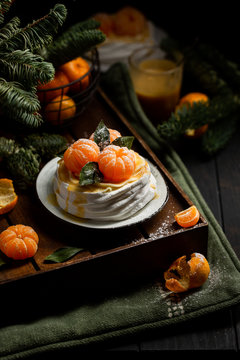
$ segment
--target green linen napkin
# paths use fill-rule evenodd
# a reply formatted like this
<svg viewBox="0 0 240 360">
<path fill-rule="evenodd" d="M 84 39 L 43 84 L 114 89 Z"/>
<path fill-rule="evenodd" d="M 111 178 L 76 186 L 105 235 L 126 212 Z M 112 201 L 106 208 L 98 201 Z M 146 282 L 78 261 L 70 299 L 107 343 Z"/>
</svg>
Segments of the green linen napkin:
<svg viewBox="0 0 240 360">
<path fill-rule="evenodd" d="M 105 343 L 109 344 L 115 340 L 187 321 L 237 303 L 240 299 L 240 263 L 219 225 L 201 195 L 196 185 L 176 152 L 166 144 L 160 141 L 156 130 L 142 111 L 133 89 L 126 66 L 119 63 L 112 66 L 102 77 L 101 85 L 131 123 L 150 146 L 159 155 L 161 160 L 175 179 L 198 207 L 209 222 L 209 233 L 208 260 L 212 271 L 207 281 L 201 288 L 182 294 L 173 294 L 165 289 L 162 283 L 157 279 L 150 283 L 134 287 L 118 293 L 92 294 L 84 294 L 76 288 L 66 297 L 61 294 L 57 301 L 46 294 L 40 297 L 34 296 L 29 303 L 35 305 L 35 310 L 4 322 L 0 320 L 0 359 L 25 359 L 48 354 L 60 354 L 67 350 L 94 348 Z"/>
</svg>

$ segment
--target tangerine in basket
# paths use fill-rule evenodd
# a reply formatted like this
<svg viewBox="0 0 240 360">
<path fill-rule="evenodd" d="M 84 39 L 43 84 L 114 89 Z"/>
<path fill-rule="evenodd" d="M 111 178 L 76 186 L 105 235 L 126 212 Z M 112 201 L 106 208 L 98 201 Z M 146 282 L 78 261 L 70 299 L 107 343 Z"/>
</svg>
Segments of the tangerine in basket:
<svg viewBox="0 0 240 360">
<path fill-rule="evenodd" d="M 108 127 L 108 129 L 110 136 L 110 143 L 112 143 L 116 138 L 121 137 L 121 133 L 118 131 L 114 129 L 109 129 Z M 93 140 L 94 140 L 94 134 L 95 133 L 91 134 L 90 139 Z"/>
<path fill-rule="evenodd" d="M 13 259 L 18 260 L 22 260 L 34 256 L 38 248 L 39 237 L 32 227 L 23 225 L 21 224 L 10 226 L 0 234 L 0 250 L 7 256 Z"/>
<path fill-rule="evenodd" d="M 45 90 L 43 91 L 37 91 L 37 94 L 40 102 L 45 104 L 49 102 L 56 97 L 67 93 L 70 87 L 66 86 L 69 82 L 68 78 L 64 72 L 58 69 L 55 73 L 54 79 L 47 83 L 42 85 L 37 86 L 37 90 Z M 62 88 L 58 89 L 56 89 L 60 87 Z"/>
<path fill-rule="evenodd" d="M 1 179 L 0 180 L 0 214 L 4 214 L 8 212 L 14 208 L 18 200 L 18 197 L 15 191 L 12 180 L 11 179 L 3 178 Z"/>
<path fill-rule="evenodd" d="M 180 226 L 185 228 L 190 227 L 196 225 L 199 220 L 200 216 L 200 214 L 196 206 L 194 205 L 193 205 L 188 208 L 180 212 L 179 212 L 174 216 L 176 221 Z"/>
<path fill-rule="evenodd" d="M 202 286 L 206 281 L 210 273 L 210 267 L 208 262 L 204 255 L 194 252 L 196 253 L 191 254 L 190 260 L 187 261 L 186 256 L 182 256 L 175 260 L 164 274 L 165 284 L 166 288 L 176 293 L 183 292 L 188 290 Z"/>
<path fill-rule="evenodd" d="M 179 103 L 176 108 L 176 110 L 181 109 L 181 108 L 183 105 L 188 107 L 193 105 L 194 103 L 201 102 L 207 103 L 209 100 L 208 96 L 206 94 L 198 92 L 193 92 L 187 94 L 180 99 Z M 197 129 L 187 129 L 185 133 L 186 136 L 189 137 L 194 138 L 198 138 L 202 136 L 207 130 L 208 128 L 208 124 L 204 124 L 204 125 L 200 127 Z"/>
<path fill-rule="evenodd" d="M 60 66 L 59 69 L 64 72 L 67 77 L 70 81 L 70 82 L 74 82 L 76 80 L 80 80 L 70 86 L 71 91 L 75 93 L 78 93 L 82 91 L 88 87 L 90 82 L 89 75 L 86 74 L 90 71 L 90 67 L 87 61 L 81 57 L 77 57 L 77 58 L 70 61 Z M 83 77 L 81 80 L 79 78 Z"/>
<path fill-rule="evenodd" d="M 132 176 L 135 170 L 135 156 L 134 152 L 126 147 L 121 147 L 114 145 L 109 145 L 103 149 L 98 158 L 98 163 L 100 172 L 104 175 L 104 180 L 115 183 L 121 182 L 126 180 Z"/>
<path fill-rule="evenodd" d="M 75 115 L 76 111 L 76 105 L 73 99 L 66 95 L 62 95 L 64 96 L 58 96 L 48 103 L 44 110 L 44 116 L 46 120 L 47 121 L 54 125 L 63 124 L 65 120 L 72 118 Z"/>
<path fill-rule="evenodd" d="M 64 153 L 63 159 L 65 165 L 68 170 L 77 175 L 79 175 L 80 172 L 83 166 L 87 164 L 89 162 L 96 162 L 98 161 L 98 157 L 100 153 L 100 150 L 97 144 L 93 141 L 89 139 L 84 139 L 84 138 L 78 140 L 71 145 Z"/>
</svg>

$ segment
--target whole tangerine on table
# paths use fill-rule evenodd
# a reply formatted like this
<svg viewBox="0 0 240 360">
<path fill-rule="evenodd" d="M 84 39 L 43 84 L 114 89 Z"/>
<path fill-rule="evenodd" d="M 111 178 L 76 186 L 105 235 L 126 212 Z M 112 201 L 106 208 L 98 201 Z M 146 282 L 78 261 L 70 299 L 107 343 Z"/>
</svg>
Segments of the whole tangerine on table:
<svg viewBox="0 0 240 360">
<path fill-rule="evenodd" d="M 61 96 L 61 95 L 51 100 L 46 106 L 44 110 L 44 116 L 45 120 L 54 125 L 56 125 L 63 124 L 66 120 L 71 118 L 75 115 L 76 111 L 76 105 L 73 99 L 70 97 L 66 95 Z"/>
<path fill-rule="evenodd" d="M 3 178 L 1 179 L 0 180 L 0 214 L 4 214 L 8 212 L 14 208 L 17 203 L 18 199 L 18 195 L 15 192 L 15 191 L 12 179 Z"/>
<path fill-rule="evenodd" d="M 186 291 L 190 289 L 197 288 L 201 286 L 205 283 L 209 276 L 210 272 L 210 267 L 208 262 L 204 255 L 196 252 L 193 253 L 188 261 L 185 255 L 180 257 L 173 262 L 170 266 L 167 271 L 164 272 L 165 285 L 168 290 L 178 293 Z"/>
<path fill-rule="evenodd" d="M 70 82 L 68 78 L 64 72 L 58 69 L 55 73 L 54 79 L 47 83 L 38 85 L 37 90 L 37 94 L 40 102 L 45 104 L 49 102 L 58 96 L 66 94 L 69 90 L 69 86 L 65 86 Z"/>
<path fill-rule="evenodd" d="M 176 108 L 176 111 L 181 109 L 184 106 L 190 107 L 191 106 L 195 103 L 202 102 L 207 104 L 209 100 L 209 98 L 206 94 L 199 92 L 192 92 L 183 96 L 180 100 Z M 207 130 L 208 128 L 208 124 L 204 124 L 204 125 L 200 127 L 197 129 L 187 129 L 185 133 L 186 136 L 192 138 L 198 138 L 202 136 Z"/>
<path fill-rule="evenodd" d="M 78 57 L 60 66 L 59 69 L 65 73 L 65 74 L 71 83 L 72 82 L 76 81 L 77 82 L 73 84 L 69 87 L 73 93 L 78 93 L 84 90 L 88 87 L 90 83 L 90 80 L 89 75 L 86 74 L 90 71 L 90 66 L 87 61 L 83 58 L 82 57 Z"/>
<path fill-rule="evenodd" d="M 15 260 L 22 260 L 34 256 L 37 251 L 39 239 L 38 235 L 32 227 L 21 224 L 10 226 L 0 234 L 0 250 L 7 256 Z"/>
</svg>

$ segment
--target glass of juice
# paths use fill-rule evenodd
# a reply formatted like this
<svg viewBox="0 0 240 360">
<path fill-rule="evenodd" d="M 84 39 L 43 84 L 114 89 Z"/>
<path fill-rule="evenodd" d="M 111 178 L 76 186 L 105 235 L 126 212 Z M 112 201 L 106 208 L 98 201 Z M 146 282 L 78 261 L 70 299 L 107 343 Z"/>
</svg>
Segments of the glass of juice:
<svg viewBox="0 0 240 360">
<path fill-rule="evenodd" d="M 157 46 L 148 46 L 134 51 L 129 58 L 129 64 L 130 72 L 136 94 L 145 113 L 155 125 L 164 121 L 166 121 L 174 110 L 179 100 L 182 81 L 183 65 L 183 55 L 178 52 L 168 53 L 159 47 Z"/>
</svg>

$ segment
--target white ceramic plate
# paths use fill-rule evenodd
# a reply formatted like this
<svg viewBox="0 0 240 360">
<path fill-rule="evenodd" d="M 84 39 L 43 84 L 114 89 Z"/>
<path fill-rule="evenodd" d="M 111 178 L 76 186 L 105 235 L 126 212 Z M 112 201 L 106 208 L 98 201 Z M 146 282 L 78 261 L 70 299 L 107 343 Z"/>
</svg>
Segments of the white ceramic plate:
<svg viewBox="0 0 240 360">
<path fill-rule="evenodd" d="M 158 169 L 148 161 L 151 170 L 156 179 L 158 196 L 149 202 L 146 206 L 133 216 L 124 220 L 114 222 L 112 221 L 106 222 L 84 219 L 79 218 L 69 214 L 59 207 L 53 189 L 53 181 L 59 159 L 60 158 L 54 158 L 45 165 L 39 174 L 36 183 L 36 188 L 38 196 L 40 200 L 47 210 L 59 218 L 70 223 L 88 228 L 103 229 L 111 229 L 120 228 L 142 222 L 145 220 L 150 218 L 162 209 L 166 203 L 168 198 L 168 189 L 164 180 Z"/>
</svg>

